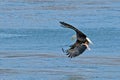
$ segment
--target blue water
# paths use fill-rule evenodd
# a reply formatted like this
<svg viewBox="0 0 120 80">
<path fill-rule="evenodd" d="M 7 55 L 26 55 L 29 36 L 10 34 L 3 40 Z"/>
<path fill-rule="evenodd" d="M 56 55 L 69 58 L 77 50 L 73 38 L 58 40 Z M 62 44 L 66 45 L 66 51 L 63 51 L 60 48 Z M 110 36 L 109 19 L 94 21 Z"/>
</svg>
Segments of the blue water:
<svg viewBox="0 0 120 80">
<path fill-rule="evenodd" d="M 71 40 L 71 36 L 75 34 L 75 32 L 69 29 L 1 29 L 0 32 L 0 46 L 1 44 L 0 50 L 4 52 L 13 51 L 20 52 L 18 51 L 25 52 L 31 52 L 29 51 L 36 52 L 40 52 L 51 53 L 49 52 L 56 53 L 61 53 L 61 48 L 69 48 L 68 46 L 74 43 L 75 42 Z M 93 42 L 95 44 L 90 46 L 92 50 L 86 54 L 91 53 L 92 53 L 92 55 L 96 54 L 101 55 L 119 55 L 120 49 L 120 39 L 119 35 L 120 33 L 120 29 L 118 28 L 82 28 L 80 29 L 90 37 Z M 59 23 L 56 27 L 60 27 Z"/>
<path fill-rule="evenodd" d="M 0 3 L 0 80 L 119 80 L 120 78 L 120 26 L 120 0 L 108 0 L 110 1 L 102 0 L 91 0 L 87 1 L 77 0 L 78 1 L 70 0 L 26 0 L 2 0 Z M 84 33 L 93 41 L 94 45 L 90 45 L 91 51 L 86 50 L 81 56 L 71 59 L 67 58 L 67 57 L 63 52 L 62 54 L 61 47 L 66 49 L 70 47 L 67 47 L 75 42 L 71 40 L 71 36 L 75 34 L 74 30 L 66 29 L 60 27 L 59 21 L 64 21 L 69 23 L 75 26 Z"/>
</svg>

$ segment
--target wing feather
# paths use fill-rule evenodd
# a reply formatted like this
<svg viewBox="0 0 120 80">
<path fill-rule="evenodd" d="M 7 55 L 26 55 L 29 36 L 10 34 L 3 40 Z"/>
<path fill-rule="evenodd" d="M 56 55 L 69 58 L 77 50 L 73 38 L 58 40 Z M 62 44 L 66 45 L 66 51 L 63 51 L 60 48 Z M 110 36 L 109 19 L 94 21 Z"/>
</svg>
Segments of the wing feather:
<svg viewBox="0 0 120 80">
<path fill-rule="evenodd" d="M 72 29 L 77 33 L 77 37 L 85 37 L 86 39 L 86 35 L 79 30 L 73 26 L 69 24 L 64 22 L 60 22 L 62 26 L 63 27 Z"/>
</svg>

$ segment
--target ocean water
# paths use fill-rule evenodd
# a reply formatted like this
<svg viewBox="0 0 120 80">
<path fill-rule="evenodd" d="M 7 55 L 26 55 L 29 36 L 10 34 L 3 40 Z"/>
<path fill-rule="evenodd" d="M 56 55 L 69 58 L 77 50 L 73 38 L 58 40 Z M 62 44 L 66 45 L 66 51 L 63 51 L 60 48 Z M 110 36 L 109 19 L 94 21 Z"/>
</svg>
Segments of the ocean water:
<svg viewBox="0 0 120 80">
<path fill-rule="evenodd" d="M 56 53 L 62 53 L 61 50 L 61 48 L 65 48 L 66 49 L 70 47 L 68 46 L 72 44 L 76 41 L 72 41 L 71 36 L 75 34 L 76 33 L 72 30 L 68 29 L 1 29 L 0 32 L 0 46 L 1 44 L 0 51 L 3 52 L 33 52 Z M 87 28 L 82 28 L 82 31 L 88 35 L 88 37 L 92 40 L 94 44 L 90 46 L 92 50 L 85 53 L 93 53 L 90 55 L 119 55 L 120 49 L 120 39 L 119 35 L 120 33 L 120 29 L 118 28 Z M 57 27 L 60 27 L 59 23 Z"/>
<path fill-rule="evenodd" d="M 119 80 L 120 78 L 120 23 L 120 0 L 108 0 L 110 1 L 102 0 L 92 0 L 86 1 L 80 0 L 74 1 L 76 0 L 19 0 L 2 0 L 0 3 L 0 80 Z M 75 42 L 71 40 L 71 36 L 75 34 L 74 30 L 67 29 L 60 27 L 59 21 L 64 21 L 73 25 L 86 34 L 92 41 L 95 45 L 90 45 L 91 51 L 86 50 L 83 54 L 75 58 L 70 59 L 62 52 L 61 48 L 67 49 L 70 45 Z"/>
</svg>

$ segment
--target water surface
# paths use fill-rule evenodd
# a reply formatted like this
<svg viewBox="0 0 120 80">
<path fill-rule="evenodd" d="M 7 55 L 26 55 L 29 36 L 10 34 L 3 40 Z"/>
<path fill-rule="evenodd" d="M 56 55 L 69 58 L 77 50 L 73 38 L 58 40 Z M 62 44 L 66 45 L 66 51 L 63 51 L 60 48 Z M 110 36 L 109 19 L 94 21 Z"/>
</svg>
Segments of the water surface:
<svg viewBox="0 0 120 80">
<path fill-rule="evenodd" d="M 120 11 L 120 0 L 108 0 L 110 1 L 102 0 L 91 0 L 87 1 L 79 0 L 75 1 L 75 0 L 37 0 L 2 0 L 0 3 L 0 80 L 119 80 L 120 78 L 120 36 L 119 38 L 120 30 L 120 15 L 119 17 Z M 75 26 L 86 34 L 87 34 L 89 38 L 93 41 L 94 45 L 90 45 L 91 51 L 86 50 L 81 56 L 71 59 L 67 58 L 67 57 L 63 52 L 62 54 L 61 48 L 67 49 L 69 45 L 75 42 L 71 40 L 71 36 L 76 33 L 69 29 L 64 29 L 60 26 L 59 21 L 64 21 L 69 23 Z"/>
</svg>

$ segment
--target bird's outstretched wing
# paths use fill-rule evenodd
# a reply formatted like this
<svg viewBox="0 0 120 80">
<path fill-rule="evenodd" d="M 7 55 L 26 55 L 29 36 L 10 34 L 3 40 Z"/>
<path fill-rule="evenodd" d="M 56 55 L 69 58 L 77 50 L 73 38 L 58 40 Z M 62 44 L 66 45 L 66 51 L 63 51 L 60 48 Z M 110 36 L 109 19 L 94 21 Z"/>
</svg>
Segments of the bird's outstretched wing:
<svg viewBox="0 0 120 80">
<path fill-rule="evenodd" d="M 83 37 L 86 38 L 86 35 L 73 26 L 67 23 L 63 22 L 60 21 L 60 23 L 62 26 L 63 27 L 72 29 L 76 32 L 77 36 L 77 38 Z"/>
<path fill-rule="evenodd" d="M 76 32 L 77 40 L 81 41 L 79 42 L 84 42 L 86 39 L 86 35 L 73 26 L 69 24 L 64 22 L 60 22 L 60 23 L 62 26 L 63 27 L 72 29 Z"/>
<path fill-rule="evenodd" d="M 73 48 L 75 49 L 68 49 L 66 52 L 69 58 L 70 56 L 70 58 L 78 56 L 84 52 L 87 48 L 85 45 L 78 45 L 80 46 Z"/>
</svg>

